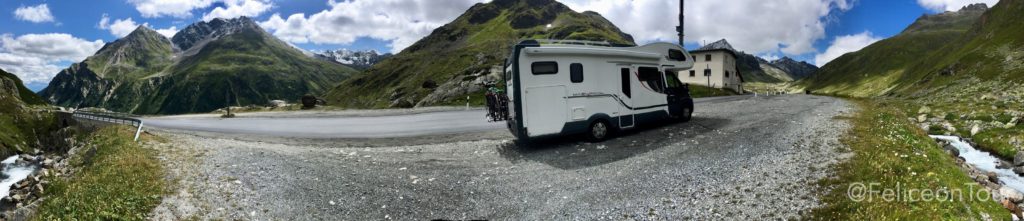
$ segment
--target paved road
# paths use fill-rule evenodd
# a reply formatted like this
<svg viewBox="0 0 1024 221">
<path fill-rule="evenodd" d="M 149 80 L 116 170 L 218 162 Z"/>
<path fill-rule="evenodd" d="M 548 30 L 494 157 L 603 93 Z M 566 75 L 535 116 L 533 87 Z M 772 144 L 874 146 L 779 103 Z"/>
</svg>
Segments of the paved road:
<svg viewBox="0 0 1024 221">
<path fill-rule="evenodd" d="M 170 179 L 181 181 L 174 195 L 166 197 L 151 217 L 158 220 L 201 219 L 246 220 L 410 220 L 450 219 L 535 220 L 720 220 L 724 219 L 753 220 L 797 219 L 819 203 L 813 184 L 830 174 L 830 166 L 849 156 L 840 145 L 839 138 L 849 127 L 839 116 L 853 113 L 852 105 L 840 99 L 802 95 L 748 98 L 717 98 L 703 101 L 691 122 L 635 130 L 601 143 L 587 143 L 572 139 L 554 140 L 520 147 L 509 139 L 488 139 L 431 144 L 364 147 L 338 146 L 329 142 L 322 145 L 297 145 L 158 132 L 173 141 L 154 148 L 160 152 Z"/>
<path fill-rule="evenodd" d="M 467 111 L 442 111 L 407 114 L 400 112 L 393 114 L 381 113 L 347 114 L 343 111 L 338 113 L 308 114 L 298 114 L 286 112 L 266 113 L 250 117 L 242 115 L 238 118 L 225 119 L 206 115 L 160 117 L 144 119 L 147 126 L 165 129 L 233 134 L 259 135 L 295 138 L 383 138 L 406 137 L 445 134 L 452 134 L 506 130 L 504 122 L 488 122 L 485 117 L 485 110 L 471 110 Z M 729 97 L 699 98 L 695 103 L 708 103 L 729 101 L 749 98 L 751 96 L 731 96 Z"/>
</svg>

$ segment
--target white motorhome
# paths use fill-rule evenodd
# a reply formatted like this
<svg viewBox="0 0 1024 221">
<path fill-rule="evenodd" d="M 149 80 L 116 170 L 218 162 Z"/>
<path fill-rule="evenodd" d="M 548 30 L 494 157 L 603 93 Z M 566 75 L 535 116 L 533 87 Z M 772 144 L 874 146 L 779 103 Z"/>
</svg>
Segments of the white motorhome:
<svg viewBox="0 0 1024 221">
<path fill-rule="evenodd" d="M 508 99 L 508 128 L 518 139 L 527 141 L 534 138 L 575 134 L 585 134 L 594 141 L 600 141 L 607 138 L 610 132 L 674 120 L 688 121 L 693 113 L 693 101 L 690 97 L 688 87 L 679 81 L 674 73 L 691 68 L 694 64 L 689 53 L 677 44 L 657 43 L 634 47 L 613 46 L 607 43 L 582 41 L 549 41 L 525 40 L 514 46 L 505 66 L 505 82 Z"/>
</svg>

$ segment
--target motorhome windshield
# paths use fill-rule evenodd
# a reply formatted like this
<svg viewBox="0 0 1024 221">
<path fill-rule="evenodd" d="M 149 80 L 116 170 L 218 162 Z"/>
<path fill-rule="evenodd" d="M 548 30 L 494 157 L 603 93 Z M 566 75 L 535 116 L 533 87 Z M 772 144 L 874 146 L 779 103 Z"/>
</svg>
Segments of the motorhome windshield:
<svg viewBox="0 0 1024 221">
<path fill-rule="evenodd" d="M 679 88 L 683 86 L 683 84 L 674 73 L 667 71 L 666 70 L 665 74 L 668 88 Z"/>
</svg>

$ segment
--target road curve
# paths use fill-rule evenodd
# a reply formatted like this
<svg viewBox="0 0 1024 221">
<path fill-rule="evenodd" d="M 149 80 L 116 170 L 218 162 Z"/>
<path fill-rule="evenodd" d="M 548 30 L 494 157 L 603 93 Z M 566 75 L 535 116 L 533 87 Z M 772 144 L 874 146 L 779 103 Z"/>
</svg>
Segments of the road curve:
<svg viewBox="0 0 1024 221">
<path fill-rule="evenodd" d="M 145 126 L 174 130 L 208 132 L 228 134 L 260 135 L 277 137 L 300 138 L 389 138 L 447 134 L 453 134 L 505 130 L 505 124 L 501 122 L 488 122 L 485 117 L 485 110 L 461 110 L 459 111 L 444 111 L 408 114 L 366 116 L 337 114 L 325 114 L 321 115 L 311 114 L 300 114 L 285 112 L 227 119 L 200 115 L 144 118 Z M 703 98 L 696 99 L 694 103 L 710 103 L 731 101 L 749 98 L 749 95 L 738 96 Z"/>
</svg>

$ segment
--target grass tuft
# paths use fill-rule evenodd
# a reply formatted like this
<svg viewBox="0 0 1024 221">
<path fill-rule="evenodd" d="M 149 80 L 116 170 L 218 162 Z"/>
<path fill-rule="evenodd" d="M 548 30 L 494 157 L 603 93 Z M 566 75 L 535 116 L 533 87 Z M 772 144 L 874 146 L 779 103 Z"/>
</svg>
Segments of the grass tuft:
<svg viewBox="0 0 1024 221">
<path fill-rule="evenodd" d="M 813 211 L 808 219 L 825 220 L 972 220 L 981 218 L 984 213 L 996 219 L 1010 220 L 1009 213 L 990 197 L 986 191 L 965 174 L 952 158 L 919 128 L 907 120 L 907 115 L 897 105 L 856 99 L 861 111 L 852 118 L 853 129 L 841 140 L 854 153 L 853 157 L 837 166 L 835 175 L 818 183 L 826 191 L 822 199 L 826 205 Z M 864 198 L 858 201 L 848 195 L 853 188 L 855 193 L 860 184 L 869 187 L 862 189 L 882 191 L 899 189 L 900 198 L 888 201 L 882 192 L 861 194 Z M 925 190 L 935 193 L 947 191 L 951 197 L 923 200 Z"/>
<path fill-rule="evenodd" d="M 36 220 L 144 220 L 151 210 L 159 204 L 165 192 L 166 182 L 163 178 L 163 169 L 153 150 L 144 148 L 133 140 L 134 131 L 122 126 L 101 129 L 90 136 L 89 143 L 93 144 L 94 151 L 88 147 L 79 151 L 69 159 L 73 165 L 82 169 L 70 179 L 58 179 L 44 194 L 47 198 L 40 207 Z"/>
</svg>

